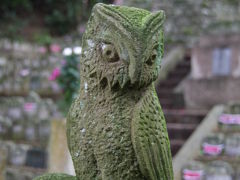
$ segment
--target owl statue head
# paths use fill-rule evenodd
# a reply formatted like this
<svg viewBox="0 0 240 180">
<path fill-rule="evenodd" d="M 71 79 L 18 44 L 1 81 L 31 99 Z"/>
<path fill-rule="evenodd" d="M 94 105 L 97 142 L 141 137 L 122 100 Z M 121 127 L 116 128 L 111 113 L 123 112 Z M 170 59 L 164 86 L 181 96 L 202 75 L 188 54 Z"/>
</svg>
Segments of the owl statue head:
<svg viewBox="0 0 240 180">
<path fill-rule="evenodd" d="M 148 11 L 141 9 L 129 7 L 111 5 L 107 5 L 99 3 L 95 5 L 88 23 L 86 31 L 83 37 L 83 49 L 81 61 L 81 81 L 87 82 L 89 89 L 99 87 L 103 89 L 107 88 L 113 91 L 120 91 L 127 88 L 141 88 L 149 85 L 156 80 L 160 66 L 160 62 L 163 55 L 163 33 L 162 28 L 165 17 L 164 12 L 160 11 L 152 13 Z"/>
</svg>

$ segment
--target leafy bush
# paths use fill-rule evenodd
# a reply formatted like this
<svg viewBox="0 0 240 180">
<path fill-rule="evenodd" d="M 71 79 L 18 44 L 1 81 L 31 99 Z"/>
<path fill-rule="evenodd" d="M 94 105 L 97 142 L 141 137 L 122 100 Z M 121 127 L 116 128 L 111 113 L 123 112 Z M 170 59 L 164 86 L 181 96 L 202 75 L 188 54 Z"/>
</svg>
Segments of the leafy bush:
<svg viewBox="0 0 240 180">
<path fill-rule="evenodd" d="M 239 5 L 239 0 L 225 0 L 226 3 L 233 5 Z"/>
<path fill-rule="evenodd" d="M 65 34 L 76 27 L 78 23 L 78 20 L 79 12 L 82 2 L 81 0 L 44 0 L 42 7 L 44 7 L 45 8 L 41 10 L 45 13 L 44 20 L 45 24 L 48 26 L 51 32 L 58 35 L 62 35 Z"/>
<path fill-rule="evenodd" d="M 85 2 L 81 0 L 45 0 L 47 9 L 45 9 L 47 14 L 44 19 L 46 24 L 50 29 L 51 31 L 56 33 L 60 35 L 62 35 L 68 32 L 73 29 L 77 26 L 79 20 L 85 22 L 88 18 L 92 8 L 96 3 L 111 3 L 114 1 L 112 0 L 93 0 L 85 1 Z"/>
<path fill-rule="evenodd" d="M 79 66 L 79 56 L 73 54 L 69 56 L 66 56 L 65 61 L 64 59 L 63 64 L 60 71 L 60 74 L 57 79 L 58 82 L 63 91 L 64 97 L 64 106 L 66 111 L 69 107 L 77 92 L 80 85 L 80 81 Z"/>
<path fill-rule="evenodd" d="M 22 20 L 25 20 L 30 14 L 28 13 L 35 13 L 36 17 L 42 19 L 44 23 L 48 28 L 51 33 L 55 35 L 64 35 L 77 27 L 79 21 L 85 22 L 87 20 L 91 10 L 94 5 L 99 2 L 108 3 L 114 2 L 111 0 L 85 0 L 87 1 L 79 0 L 0 0 L 0 9 L 1 13 L 0 16 L 7 20 L 7 22 L 13 20 L 13 24 L 16 18 L 22 17 Z"/>
<path fill-rule="evenodd" d="M 47 46 L 49 46 L 53 41 L 52 37 L 47 33 L 45 32 L 42 33 L 40 34 L 41 33 L 35 34 L 33 38 L 36 43 L 40 45 Z"/>
<path fill-rule="evenodd" d="M 27 12 L 31 12 L 32 10 L 32 5 L 31 0 L 1 0 L 0 3 L 0 8 L 1 14 L 0 12 L 0 17 L 5 18 L 12 18 L 16 17 L 19 13 Z"/>
</svg>

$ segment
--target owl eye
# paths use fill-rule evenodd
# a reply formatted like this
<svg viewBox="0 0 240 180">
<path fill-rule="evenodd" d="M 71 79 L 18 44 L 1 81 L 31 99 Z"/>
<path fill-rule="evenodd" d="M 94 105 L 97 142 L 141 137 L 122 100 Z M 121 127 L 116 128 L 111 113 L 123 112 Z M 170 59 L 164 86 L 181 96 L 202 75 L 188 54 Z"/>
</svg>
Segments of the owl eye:
<svg viewBox="0 0 240 180">
<path fill-rule="evenodd" d="M 150 65 L 148 66 L 152 65 L 155 61 L 157 57 L 158 53 L 156 49 L 154 49 L 151 54 L 151 55 L 147 61 L 146 60 L 146 64 Z"/>
<path fill-rule="evenodd" d="M 102 47 L 102 54 L 104 59 L 109 62 L 115 62 L 119 60 L 119 57 L 117 52 L 114 46 L 110 44 L 103 44 Z"/>
</svg>

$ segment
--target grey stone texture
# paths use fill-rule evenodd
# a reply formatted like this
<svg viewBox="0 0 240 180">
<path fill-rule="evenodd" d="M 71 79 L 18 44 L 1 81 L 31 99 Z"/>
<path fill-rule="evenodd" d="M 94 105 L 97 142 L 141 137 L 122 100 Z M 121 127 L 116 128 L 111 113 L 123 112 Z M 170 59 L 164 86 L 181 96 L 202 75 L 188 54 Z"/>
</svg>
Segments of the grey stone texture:
<svg viewBox="0 0 240 180">
<path fill-rule="evenodd" d="M 240 34 L 222 34 L 220 35 L 213 35 L 203 36 L 192 50 L 191 73 L 189 77 L 185 81 L 182 86 L 184 90 L 184 96 L 186 104 L 189 108 L 209 108 L 216 104 L 229 102 L 230 101 L 240 101 L 240 95 L 239 91 L 240 87 Z M 225 56 L 222 53 L 220 57 L 215 57 L 214 54 L 217 51 L 221 52 L 229 53 L 229 56 Z M 219 63 L 216 67 L 215 63 Z M 215 73 L 219 72 L 220 74 Z"/>
</svg>

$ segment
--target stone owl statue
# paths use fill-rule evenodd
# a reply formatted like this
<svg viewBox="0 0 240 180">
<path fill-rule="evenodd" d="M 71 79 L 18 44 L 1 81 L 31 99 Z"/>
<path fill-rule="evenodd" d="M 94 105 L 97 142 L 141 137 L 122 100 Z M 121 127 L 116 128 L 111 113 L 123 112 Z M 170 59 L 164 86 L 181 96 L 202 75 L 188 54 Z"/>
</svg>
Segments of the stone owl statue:
<svg viewBox="0 0 240 180">
<path fill-rule="evenodd" d="M 67 120 L 67 130 L 68 144 L 75 168 L 76 177 L 72 177 L 64 175 L 62 179 L 95 180 L 95 179 L 104 180 L 173 180 L 172 164 L 169 140 L 167 132 L 165 119 L 155 91 L 154 84 L 158 74 L 163 53 L 163 38 L 162 27 L 165 16 L 163 11 L 152 13 L 145 10 L 129 7 L 98 4 L 94 6 L 83 38 L 80 76 L 81 78 L 81 85 L 78 96 L 71 106 Z M 54 174 L 41 177 L 43 179 L 60 179 L 61 175 Z"/>
</svg>

